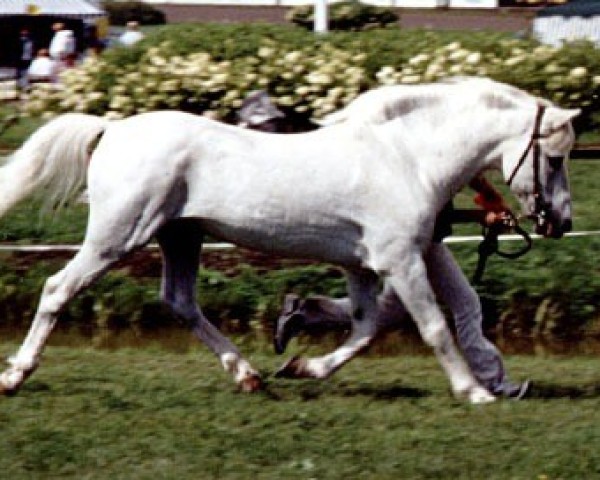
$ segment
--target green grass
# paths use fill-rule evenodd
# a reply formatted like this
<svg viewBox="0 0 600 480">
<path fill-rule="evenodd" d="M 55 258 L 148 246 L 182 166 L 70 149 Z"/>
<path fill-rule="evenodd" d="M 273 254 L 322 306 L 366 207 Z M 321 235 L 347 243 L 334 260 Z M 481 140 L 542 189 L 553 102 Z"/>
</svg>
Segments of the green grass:
<svg viewBox="0 0 600 480">
<path fill-rule="evenodd" d="M 178 354 L 159 349 L 102 351 L 86 348 L 49 347 L 42 366 L 15 397 L 0 400 L 0 469 L 3 478 L 18 479 L 56 478 L 95 479 L 309 479 L 367 478 L 372 479 L 541 479 L 588 479 L 600 477 L 600 372 L 597 357 L 562 358 L 508 357 L 508 365 L 515 378 L 527 376 L 537 381 L 532 398 L 522 402 L 501 401 L 489 406 L 470 406 L 451 398 L 445 377 L 432 356 L 410 356 L 358 359 L 326 382 L 270 379 L 266 392 L 250 395 L 239 394 L 214 357 L 201 348 Z M 264 353 L 250 354 L 250 359 L 268 375 L 282 359 Z M 2 353 L 10 353 L 15 345 L 2 344 Z"/>
<path fill-rule="evenodd" d="M 21 118 L 15 123 L 6 124 L 10 118 L 17 114 L 17 108 L 18 104 L 14 103 L 0 103 L 0 154 L 14 150 L 20 146 L 29 135 L 35 131 L 38 127 L 45 122 L 41 119 Z"/>
</svg>

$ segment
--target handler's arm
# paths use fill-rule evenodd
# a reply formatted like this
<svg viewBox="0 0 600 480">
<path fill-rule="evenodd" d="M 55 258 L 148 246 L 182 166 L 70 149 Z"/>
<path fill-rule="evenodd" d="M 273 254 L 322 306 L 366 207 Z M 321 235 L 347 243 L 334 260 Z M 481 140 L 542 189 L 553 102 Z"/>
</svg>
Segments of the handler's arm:
<svg viewBox="0 0 600 480">
<path fill-rule="evenodd" d="M 452 223 L 479 223 L 485 226 L 490 226 L 496 223 L 503 223 L 512 217 L 510 210 L 502 196 L 484 176 L 478 174 L 468 185 L 477 192 L 474 198 L 474 202 L 483 208 L 480 210 L 470 209 L 460 209 L 454 210 L 452 218 Z"/>
</svg>

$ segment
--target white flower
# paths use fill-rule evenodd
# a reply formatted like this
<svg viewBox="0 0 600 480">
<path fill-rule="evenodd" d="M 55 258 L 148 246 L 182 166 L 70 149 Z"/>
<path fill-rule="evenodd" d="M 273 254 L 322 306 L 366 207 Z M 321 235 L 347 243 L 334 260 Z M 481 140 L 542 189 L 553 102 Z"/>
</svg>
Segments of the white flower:
<svg viewBox="0 0 600 480">
<path fill-rule="evenodd" d="M 457 50 L 461 48 L 461 44 L 458 42 L 453 42 L 449 44 L 447 44 L 444 48 L 443 46 L 443 50 L 449 51 L 453 51 Z"/>
<path fill-rule="evenodd" d="M 284 57 L 284 61 L 291 63 L 295 63 L 299 61 L 300 60 L 302 56 L 301 52 L 297 51 L 290 51 L 292 52 L 288 52 Z"/>
<path fill-rule="evenodd" d="M 554 63 L 550 63 L 544 67 L 544 72 L 549 73 L 557 73 L 561 71 L 562 70 L 561 67 Z"/>
<path fill-rule="evenodd" d="M 306 86 L 300 86 L 295 89 L 295 93 L 300 96 L 305 96 L 309 94 L 310 93 L 310 89 Z"/>
<path fill-rule="evenodd" d="M 376 75 L 379 76 L 385 76 L 392 75 L 396 72 L 395 71 L 394 67 L 390 66 L 383 66 Z"/>
<path fill-rule="evenodd" d="M 203 112 L 202 116 L 203 116 L 212 120 L 219 120 L 219 113 L 213 110 L 207 110 Z"/>
<path fill-rule="evenodd" d="M 157 56 L 150 58 L 150 63 L 156 66 L 165 66 L 166 64 L 167 63 L 165 58 Z"/>
<path fill-rule="evenodd" d="M 418 83 L 421 79 L 422 78 L 418 75 L 408 75 L 401 77 L 400 82 L 406 84 L 413 84 Z"/>
<path fill-rule="evenodd" d="M 588 72 L 586 68 L 584 67 L 575 67 L 577 68 L 573 68 L 569 73 L 569 77 L 570 76 L 574 78 L 582 78 L 586 76 Z"/>
<path fill-rule="evenodd" d="M 454 75 L 458 75 L 462 73 L 463 73 L 464 70 L 462 65 L 460 64 L 455 64 L 457 65 L 452 65 L 449 69 L 449 73 L 450 73 Z"/>
<path fill-rule="evenodd" d="M 306 76 L 306 79 L 309 83 L 317 85 L 326 85 L 332 83 L 332 80 L 330 76 L 326 74 L 318 72 L 312 72 Z"/>
<path fill-rule="evenodd" d="M 295 103 L 292 97 L 288 95 L 289 96 L 284 96 L 280 97 L 277 99 L 277 103 L 282 106 L 291 106 Z"/>
<path fill-rule="evenodd" d="M 435 76 L 443 72 L 443 71 L 442 67 L 438 64 L 433 63 L 435 64 L 430 64 L 427 68 L 425 74 L 429 76 Z"/>
<path fill-rule="evenodd" d="M 455 61 L 460 60 L 467 57 L 471 52 L 467 50 L 463 49 L 459 49 L 452 51 L 448 58 L 451 60 Z"/>
<path fill-rule="evenodd" d="M 552 54 L 556 52 L 556 48 L 546 45 L 542 45 L 537 47 L 533 50 L 534 57 L 535 56 L 539 56 Z"/>
<path fill-rule="evenodd" d="M 480 52 L 473 52 L 466 56 L 465 61 L 468 64 L 478 64 L 481 60 L 482 56 Z"/>
<path fill-rule="evenodd" d="M 504 61 L 504 65 L 507 66 L 514 66 L 518 64 L 523 62 L 526 58 L 523 56 L 515 56 L 509 58 Z"/>
<path fill-rule="evenodd" d="M 260 47 L 257 53 L 258 56 L 262 58 L 266 58 L 270 57 L 275 53 L 275 49 L 273 48 L 262 46 L 264 47 Z"/>
<path fill-rule="evenodd" d="M 109 120 L 118 120 L 122 118 L 123 118 L 123 116 L 120 112 L 114 111 L 108 111 L 104 114 L 104 118 L 105 118 Z"/>
<path fill-rule="evenodd" d="M 228 75 L 227 73 L 218 73 L 214 75 L 213 76 L 213 81 L 219 84 L 223 84 L 224 83 L 227 81 Z"/>
<path fill-rule="evenodd" d="M 341 87 L 335 87 L 331 89 L 327 92 L 327 93 L 329 97 L 336 98 L 341 97 L 344 93 L 344 89 Z"/>
<path fill-rule="evenodd" d="M 411 65 L 417 65 L 425 62 L 429 60 L 430 59 L 429 55 L 423 53 L 411 58 L 408 62 Z"/>
</svg>

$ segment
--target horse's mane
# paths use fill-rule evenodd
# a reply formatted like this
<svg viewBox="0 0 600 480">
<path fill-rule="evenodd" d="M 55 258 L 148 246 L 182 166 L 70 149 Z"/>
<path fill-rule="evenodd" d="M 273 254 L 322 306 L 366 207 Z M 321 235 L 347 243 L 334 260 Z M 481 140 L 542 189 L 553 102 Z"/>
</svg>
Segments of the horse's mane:
<svg viewBox="0 0 600 480">
<path fill-rule="evenodd" d="M 342 109 L 324 118 L 320 123 L 325 126 L 350 121 L 355 121 L 371 124 L 381 124 L 403 115 L 407 115 L 414 110 L 440 104 L 453 95 L 458 93 L 453 87 L 468 93 L 462 97 L 467 101 L 479 103 L 493 109 L 511 109 L 526 103 L 531 104 L 532 100 L 545 105 L 551 104 L 545 100 L 537 98 L 515 87 L 486 78 L 476 77 L 451 77 L 435 83 L 425 84 L 384 86 L 363 93 Z"/>
</svg>

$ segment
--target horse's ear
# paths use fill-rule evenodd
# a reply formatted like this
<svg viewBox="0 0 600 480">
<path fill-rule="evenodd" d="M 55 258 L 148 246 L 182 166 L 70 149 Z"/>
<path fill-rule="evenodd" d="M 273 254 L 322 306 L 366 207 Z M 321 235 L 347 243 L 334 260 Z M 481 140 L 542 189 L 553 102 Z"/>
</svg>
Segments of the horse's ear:
<svg viewBox="0 0 600 480">
<path fill-rule="evenodd" d="M 581 109 L 566 109 L 555 107 L 548 107 L 544 116 L 541 133 L 543 136 L 547 136 L 560 129 L 571 122 L 576 117 L 581 114 Z"/>
</svg>

